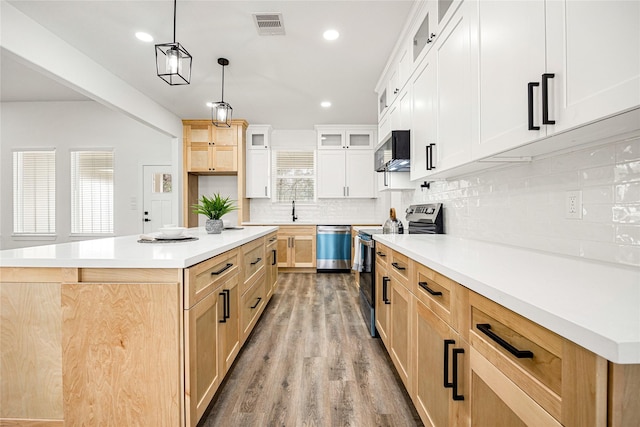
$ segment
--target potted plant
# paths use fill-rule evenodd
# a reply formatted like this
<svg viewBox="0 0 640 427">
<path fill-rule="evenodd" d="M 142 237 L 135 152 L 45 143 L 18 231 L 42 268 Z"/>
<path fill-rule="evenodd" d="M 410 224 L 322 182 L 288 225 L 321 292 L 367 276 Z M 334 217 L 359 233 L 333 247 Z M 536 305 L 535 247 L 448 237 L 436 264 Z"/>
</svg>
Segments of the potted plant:
<svg viewBox="0 0 640 427">
<path fill-rule="evenodd" d="M 218 192 L 210 198 L 203 195 L 199 201 L 199 203 L 192 206 L 194 213 L 205 215 L 208 218 L 205 225 L 207 233 L 212 234 L 220 234 L 223 228 L 223 222 L 221 219 L 222 216 L 232 211 L 237 209 L 233 201 L 229 197 L 223 198 Z"/>
</svg>

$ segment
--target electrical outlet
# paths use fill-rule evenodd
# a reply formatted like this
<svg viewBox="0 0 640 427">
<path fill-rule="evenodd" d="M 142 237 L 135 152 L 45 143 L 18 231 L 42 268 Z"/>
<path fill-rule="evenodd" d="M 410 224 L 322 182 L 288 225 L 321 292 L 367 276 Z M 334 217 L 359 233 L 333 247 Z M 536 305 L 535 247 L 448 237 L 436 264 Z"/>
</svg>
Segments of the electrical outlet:
<svg viewBox="0 0 640 427">
<path fill-rule="evenodd" d="M 568 219 L 582 219 L 582 190 L 577 190 L 573 191 L 566 191 L 565 216 Z"/>
</svg>

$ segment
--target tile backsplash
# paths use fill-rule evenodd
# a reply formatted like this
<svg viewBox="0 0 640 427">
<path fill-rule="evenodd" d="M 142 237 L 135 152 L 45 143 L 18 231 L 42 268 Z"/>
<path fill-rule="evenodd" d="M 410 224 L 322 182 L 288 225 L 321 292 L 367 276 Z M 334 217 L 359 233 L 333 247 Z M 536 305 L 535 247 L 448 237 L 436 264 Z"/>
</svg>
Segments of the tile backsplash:
<svg viewBox="0 0 640 427">
<path fill-rule="evenodd" d="M 415 191 L 403 192 L 401 198 L 402 211 L 412 203 L 441 202 L 445 205 L 445 233 L 452 235 L 622 264 L 640 266 L 640 137 L 535 160 L 526 164 L 512 165 L 446 181 L 433 182 L 430 189 L 421 190 L 418 184 Z M 582 219 L 565 219 L 566 192 L 571 190 L 582 190 Z"/>
</svg>

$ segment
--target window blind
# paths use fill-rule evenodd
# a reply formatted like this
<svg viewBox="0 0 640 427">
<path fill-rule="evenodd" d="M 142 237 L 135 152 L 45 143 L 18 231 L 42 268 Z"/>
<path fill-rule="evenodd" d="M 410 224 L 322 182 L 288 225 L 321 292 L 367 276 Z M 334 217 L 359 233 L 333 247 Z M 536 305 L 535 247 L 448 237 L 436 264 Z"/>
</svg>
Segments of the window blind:
<svg viewBox="0 0 640 427">
<path fill-rule="evenodd" d="M 273 170 L 276 172 L 273 174 L 275 193 L 275 198 L 277 202 L 289 202 L 293 200 L 304 202 L 311 202 L 315 200 L 315 156 L 313 151 L 273 151 Z"/>
<path fill-rule="evenodd" d="M 56 230 L 56 222 L 55 213 L 56 209 L 55 188 L 55 150 L 35 151 L 13 151 L 13 232 L 17 234 L 53 234 Z"/>
<path fill-rule="evenodd" d="M 113 200 L 113 188 L 114 166 L 112 151 L 71 151 L 71 233 L 76 234 L 104 234 L 113 233 L 113 215 L 114 211 Z"/>
</svg>

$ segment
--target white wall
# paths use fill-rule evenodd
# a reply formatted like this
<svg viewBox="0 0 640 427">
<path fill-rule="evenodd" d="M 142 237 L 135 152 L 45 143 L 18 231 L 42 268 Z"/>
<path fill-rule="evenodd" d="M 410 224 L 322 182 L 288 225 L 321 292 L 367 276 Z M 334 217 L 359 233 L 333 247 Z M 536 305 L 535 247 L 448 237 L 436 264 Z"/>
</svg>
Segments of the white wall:
<svg viewBox="0 0 640 427">
<path fill-rule="evenodd" d="M 533 161 L 529 164 L 512 166 L 447 181 L 433 182 L 429 190 L 421 190 L 417 182 L 415 191 L 402 193 L 402 213 L 411 203 L 442 202 L 445 208 L 445 230 L 447 234 L 620 264 L 640 266 L 640 138 L 630 141 L 620 141 Z M 582 190 L 583 202 L 583 220 L 564 219 L 565 195 L 566 190 Z"/>
<path fill-rule="evenodd" d="M 0 229 L 2 236 L 1 245 L 2 249 L 70 241 L 69 150 L 79 148 L 114 148 L 115 158 L 115 215 L 114 230 L 116 235 L 136 234 L 142 232 L 142 164 L 172 164 L 173 145 L 177 144 L 174 139 L 122 114 L 92 101 L 79 102 L 2 103 L 0 120 L 0 197 L 1 202 Z M 56 148 L 56 226 L 57 238 L 53 240 L 17 240 L 12 237 L 12 150 L 33 147 Z"/>
</svg>

